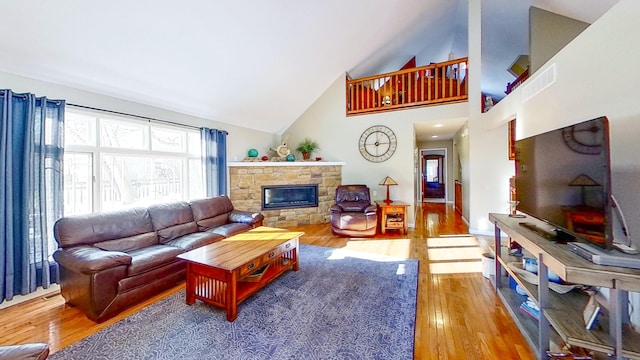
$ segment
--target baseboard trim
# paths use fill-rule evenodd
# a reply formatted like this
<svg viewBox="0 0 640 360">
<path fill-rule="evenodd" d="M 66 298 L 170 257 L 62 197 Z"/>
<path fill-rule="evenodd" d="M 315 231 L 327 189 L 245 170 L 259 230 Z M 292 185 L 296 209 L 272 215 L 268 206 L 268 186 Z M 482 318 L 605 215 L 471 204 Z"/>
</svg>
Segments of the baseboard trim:
<svg viewBox="0 0 640 360">
<path fill-rule="evenodd" d="M 52 284 L 46 289 L 39 287 L 33 292 L 29 294 L 23 295 L 18 295 L 14 296 L 12 300 L 6 301 L 0 303 L 0 310 L 34 299 L 39 298 L 43 298 L 47 299 L 51 297 L 60 293 L 60 284 Z"/>
</svg>

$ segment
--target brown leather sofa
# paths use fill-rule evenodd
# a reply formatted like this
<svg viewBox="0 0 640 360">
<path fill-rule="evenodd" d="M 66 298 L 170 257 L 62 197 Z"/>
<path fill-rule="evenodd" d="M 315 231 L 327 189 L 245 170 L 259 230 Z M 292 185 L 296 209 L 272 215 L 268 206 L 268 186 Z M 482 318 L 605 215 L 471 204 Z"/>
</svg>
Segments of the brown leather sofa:
<svg viewBox="0 0 640 360">
<path fill-rule="evenodd" d="M 28 343 L 26 344 L 16 345 L 0 346 L 0 359 L 5 360 L 43 360 L 48 358 L 49 352 L 49 348 L 48 344 L 44 343 Z"/>
<path fill-rule="evenodd" d="M 54 236 L 60 248 L 52 255 L 60 266 L 61 292 L 67 303 L 80 309 L 93 321 L 101 322 L 117 314 L 127 307 L 171 287 L 185 279 L 185 262 L 177 259 L 177 255 L 192 249 L 222 240 L 226 237 L 263 225 L 263 214 L 235 210 L 229 198 L 224 196 L 199 200 L 153 205 L 147 208 L 136 208 L 119 211 L 88 214 L 61 218 L 54 224 Z"/>
<path fill-rule="evenodd" d="M 336 188 L 335 204 L 331 206 L 330 224 L 332 233 L 340 236 L 363 237 L 375 236 L 377 228 L 377 209 L 376 205 L 372 204 L 370 198 L 370 189 L 365 185 L 341 185 Z"/>
</svg>

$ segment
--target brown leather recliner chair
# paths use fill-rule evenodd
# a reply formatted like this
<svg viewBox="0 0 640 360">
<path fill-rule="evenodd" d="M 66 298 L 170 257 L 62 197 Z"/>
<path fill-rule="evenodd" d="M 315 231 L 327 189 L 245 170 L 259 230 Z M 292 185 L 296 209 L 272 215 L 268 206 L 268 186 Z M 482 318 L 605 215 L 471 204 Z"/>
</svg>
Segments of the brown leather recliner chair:
<svg viewBox="0 0 640 360">
<path fill-rule="evenodd" d="M 371 203 L 370 196 L 370 189 L 365 185 L 342 185 L 337 187 L 336 192 L 336 202 L 330 209 L 331 213 L 331 217 L 330 221 L 332 233 L 339 236 L 366 237 L 375 236 L 377 227 L 377 209 L 376 205 Z"/>
</svg>

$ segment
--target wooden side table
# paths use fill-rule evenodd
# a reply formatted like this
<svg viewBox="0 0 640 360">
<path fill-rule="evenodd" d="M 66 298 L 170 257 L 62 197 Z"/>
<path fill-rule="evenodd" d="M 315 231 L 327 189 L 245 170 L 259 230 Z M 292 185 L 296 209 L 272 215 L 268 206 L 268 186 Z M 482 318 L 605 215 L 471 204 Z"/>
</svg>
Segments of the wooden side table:
<svg viewBox="0 0 640 360">
<path fill-rule="evenodd" d="M 384 235 L 388 229 L 395 229 L 402 230 L 404 234 L 407 234 L 407 209 L 409 204 L 399 201 L 394 201 L 388 204 L 383 201 L 375 201 L 379 211 L 379 220 L 381 232 Z"/>
</svg>

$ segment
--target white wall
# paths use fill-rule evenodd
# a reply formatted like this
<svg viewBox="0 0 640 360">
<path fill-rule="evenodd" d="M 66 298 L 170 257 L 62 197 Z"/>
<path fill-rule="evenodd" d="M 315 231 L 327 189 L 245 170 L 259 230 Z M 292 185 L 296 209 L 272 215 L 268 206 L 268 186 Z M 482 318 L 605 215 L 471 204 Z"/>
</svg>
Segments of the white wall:
<svg viewBox="0 0 640 360">
<path fill-rule="evenodd" d="M 364 184 L 369 186 L 372 192 L 372 197 L 376 200 L 385 199 L 386 187 L 377 184 L 386 176 L 391 176 L 399 185 L 390 187 L 391 199 L 403 201 L 412 205 L 409 210 L 411 217 L 409 224 L 413 225 L 414 220 L 415 178 L 415 146 L 414 123 L 427 121 L 440 122 L 455 118 L 466 117 L 467 103 L 429 107 L 409 110 L 346 117 L 345 109 L 346 89 L 345 85 L 346 77 L 343 73 L 334 82 L 296 121 L 282 136 L 288 136 L 290 147 L 294 149 L 303 138 L 309 137 L 319 143 L 320 148 L 315 154 L 329 161 L 342 161 L 347 164 L 343 167 L 342 181 L 346 184 Z M 395 153 L 389 160 L 379 163 L 369 162 L 360 155 L 358 141 L 363 131 L 373 125 L 385 125 L 393 130 L 398 140 L 398 145 Z"/>
<path fill-rule="evenodd" d="M 568 43 L 573 40 L 576 36 L 589 26 L 589 24 L 544 10 L 535 7 L 531 7 L 529 11 L 529 48 L 530 70 L 531 74 L 536 71 L 554 55 Z"/>
<path fill-rule="evenodd" d="M 523 138 L 604 115 L 610 119 L 612 178 L 612 191 L 620 203 L 629 225 L 628 229 L 635 242 L 636 246 L 640 246 L 640 161 L 638 146 L 640 135 L 640 70 L 633 62 L 640 57 L 640 45 L 636 39 L 640 29 L 637 16 L 640 12 L 640 1 L 622 0 L 609 11 L 567 45 L 536 72 L 527 83 L 555 63 L 557 73 L 556 82 L 526 102 L 522 100 L 524 87 L 520 87 L 484 115 L 483 126 L 478 125 L 470 130 L 473 143 L 483 145 L 472 146 L 472 163 L 483 164 L 471 168 L 473 188 L 471 223 L 473 229 L 487 231 L 493 228 L 485 216 L 490 212 L 503 212 L 508 199 L 506 178 L 514 173 L 513 163 L 506 160 L 506 122 L 515 116 L 517 120 L 517 139 Z M 632 294 L 635 309 L 639 309 L 640 295 Z M 640 312 L 635 311 L 632 319 L 636 324 L 640 324 Z"/>
<path fill-rule="evenodd" d="M 470 200 L 469 192 L 470 176 L 470 160 L 469 139 L 468 132 L 469 134 L 468 124 L 464 126 L 455 134 L 453 143 L 454 165 L 453 167 L 455 172 L 454 178 L 460 182 L 462 187 L 462 216 L 467 225 L 469 224 L 470 212 L 469 206 Z"/>
<path fill-rule="evenodd" d="M 72 104 L 119 112 L 158 119 L 196 127 L 205 127 L 228 130 L 228 158 L 231 162 L 235 159 L 243 160 L 250 148 L 265 149 L 275 144 L 275 138 L 273 134 L 258 131 L 218 122 L 208 119 L 200 118 L 145 105 L 68 87 L 2 72 L 0 72 L 0 83 L 2 87 L 20 93 L 33 93 L 39 96 L 45 96 L 52 99 L 64 99 L 68 104 Z"/>
</svg>

